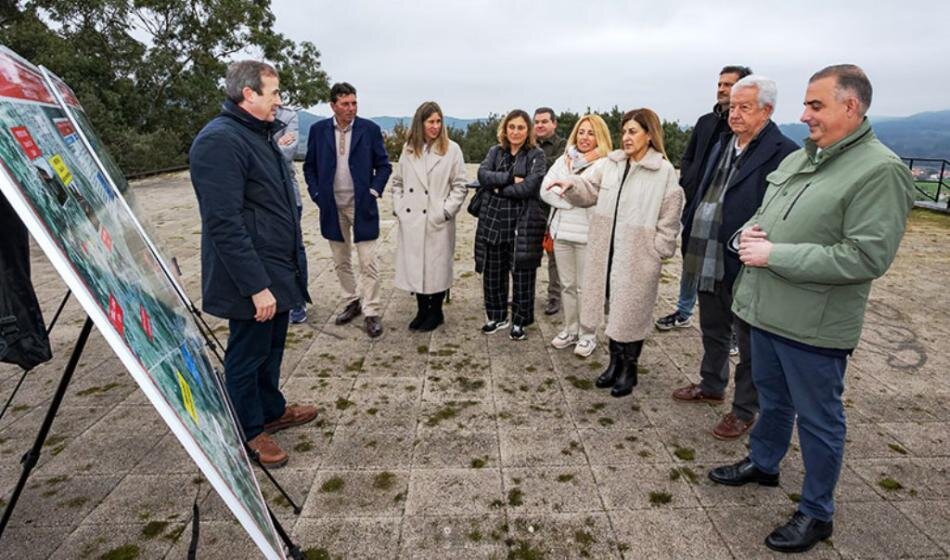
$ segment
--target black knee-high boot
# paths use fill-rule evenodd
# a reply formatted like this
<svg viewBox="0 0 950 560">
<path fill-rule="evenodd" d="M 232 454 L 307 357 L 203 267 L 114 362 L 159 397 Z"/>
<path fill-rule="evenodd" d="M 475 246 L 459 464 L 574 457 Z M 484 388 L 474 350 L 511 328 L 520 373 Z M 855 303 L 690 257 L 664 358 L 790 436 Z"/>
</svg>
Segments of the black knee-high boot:
<svg viewBox="0 0 950 560">
<path fill-rule="evenodd" d="M 442 308 L 444 297 L 444 291 L 426 296 L 428 299 L 428 310 L 425 317 L 418 330 L 424 332 L 432 331 L 440 325 L 444 323 L 444 316 Z"/>
<path fill-rule="evenodd" d="M 417 314 L 409 324 L 409 330 L 418 330 L 426 318 L 428 311 L 428 296 L 422 294 L 416 293 L 417 307 Z"/>
<path fill-rule="evenodd" d="M 634 342 L 622 343 L 623 366 L 620 375 L 611 391 L 611 395 L 615 397 L 622 397 L 630 394 L 638 382 L 638 360 L 641 353 L 644 340 Z"/>
<path fill-rule="evenodd" d="M 596 380 L 595 385 L 599 388 L 608 388 L 613 386 L 621 372 L 623 364 L 622 348 L 620 343 L 608 338 L 608 347 L 610 358 L 609 364 L 605 370 Z"/>
</svg>

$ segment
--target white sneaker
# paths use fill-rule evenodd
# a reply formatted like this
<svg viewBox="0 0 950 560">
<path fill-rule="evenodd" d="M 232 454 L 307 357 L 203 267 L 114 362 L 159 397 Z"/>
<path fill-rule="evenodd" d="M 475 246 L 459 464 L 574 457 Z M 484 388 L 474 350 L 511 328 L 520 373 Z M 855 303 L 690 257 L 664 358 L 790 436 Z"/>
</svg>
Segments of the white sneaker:
<svg viewBox="0 0 950 560">
<path fill-rule="evenodd" d="M 574 349 L 574 354 L 585 358 L 590 356 L 594 351 L 596 347 L 596 340 L 589 338 L 585 338 L 578 341 Z"/>
<path fill-rule="evenodd" d="M 551 341 L 551 345 L 557 349 L 563 349 L 568 347 L 576 343 L 578 339 L 577 335 L 567 333 L 566 331 L 562 331 Z"/>
</svg>

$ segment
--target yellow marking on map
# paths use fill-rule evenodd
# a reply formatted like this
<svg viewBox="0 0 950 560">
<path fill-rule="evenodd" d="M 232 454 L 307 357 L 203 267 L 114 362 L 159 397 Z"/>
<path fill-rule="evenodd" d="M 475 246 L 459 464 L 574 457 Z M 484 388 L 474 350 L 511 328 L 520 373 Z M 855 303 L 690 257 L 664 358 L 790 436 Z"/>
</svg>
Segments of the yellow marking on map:
<svg viewBox="0 0 950 560">
<path fill-rule="evenodd" d="M 57 154 L 49 158 L 49 161 L 65 185 L 69 185 L 73 181 L 73 176 L 62 157 Z"/>
<path fill-rule="evenodd" d="M 180 372 L 176 370 L 177 379 L 179 384 L 184 405 L 187 411 L 197 425 L 199 422 L 197 412 L 195 408 L 193 397 L 190 387 L 185 379 Z"/>
</svg>

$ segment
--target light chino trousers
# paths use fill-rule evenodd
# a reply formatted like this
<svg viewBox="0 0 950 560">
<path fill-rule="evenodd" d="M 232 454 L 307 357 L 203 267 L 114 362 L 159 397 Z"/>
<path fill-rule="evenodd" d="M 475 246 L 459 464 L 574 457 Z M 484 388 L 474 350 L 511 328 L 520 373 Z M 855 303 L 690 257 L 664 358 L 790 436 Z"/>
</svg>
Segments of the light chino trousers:
<svg viewBox="0 0 950 560">
<path fill-rule="evenodd" d="M 579 307 L 583 281 L 587 244 L 565 241 L 557 239 L 554 244 L 555 259 L 558 264 L 558 271 L 561 287 L 561 303 L 564 316 L 564 331 L 572 335 L 577 335 L 581 338 L 593 339 L 595 334 L 595 327 L 583 326 L 580 321 L 580 311 Z"/>
<path fill-rule="evenodd" d="M 381 312 L 380 295 L 380 282 L 377 251 L 377 240 L 372 240 L 353 243 L 352 236 L 355 212 L 354 207 L 338 207 L 339 224 L 344 238 L 344 242 L 329 241 L 336 271 L 346 305 L 360 299 L 362 312 L 367 317 L 379 317 Z M 359 283 L 354 275 L 351 257 L 352 249 L 355 244 L 360 272 Z"/>
</svg>

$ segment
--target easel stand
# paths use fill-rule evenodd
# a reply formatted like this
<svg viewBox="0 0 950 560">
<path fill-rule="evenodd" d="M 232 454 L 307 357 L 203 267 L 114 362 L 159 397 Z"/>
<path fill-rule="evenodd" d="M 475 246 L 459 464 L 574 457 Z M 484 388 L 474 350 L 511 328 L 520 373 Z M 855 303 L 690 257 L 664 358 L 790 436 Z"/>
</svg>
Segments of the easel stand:
<svg viewBox="0 0 950 560">
<path fill-rule="evenodd" d="M 56 415 L 63 399 L 90 334 L 93 324 L 91 319 L 87 316 L 73 350 L 39 431 L 34 441 L 33 447 L 22 457 L 23 470 L 9 501 L 4 510 L 3 516 L 0 522 L 0 539 L 3 534 L 24 487 L 32 471 L 35 467 L 40 457 L 42 448 L 46 440 Z"/>
<path fill-rule="evenodd" d="M 92 320 L 87 316 L 38 433 L 30 450 L 26 452 L 21 460 L 23 470 L 0 520 L 0 540 L 3 535 L 24 488 L 41 455 L 42 450 L 85 347 L 93 326 Z M 219 374 L 215 368 L 215 381 L 228 406 L 229 413 L 239 430 L 247 453 L 259 466 L 282 495 L 292 506 L 294 513 L 299 515 L 301 509 L 278 483 L 267 469 L 261 464 L 258 454 L 250 448 L 238 421 L 232 403 Z M 295 560 L 305 560 L 301 550 L 291 539 L 269 506 L 265 504 L 275 529 L 287 549 L 288 554 Z M 196 549 L 198 533 L 197 527 L 198 513 L 196 504 L 190 554 Z M 214 345 L 206 336 L 206 340 L 213 349 Z"/>
</svg>

